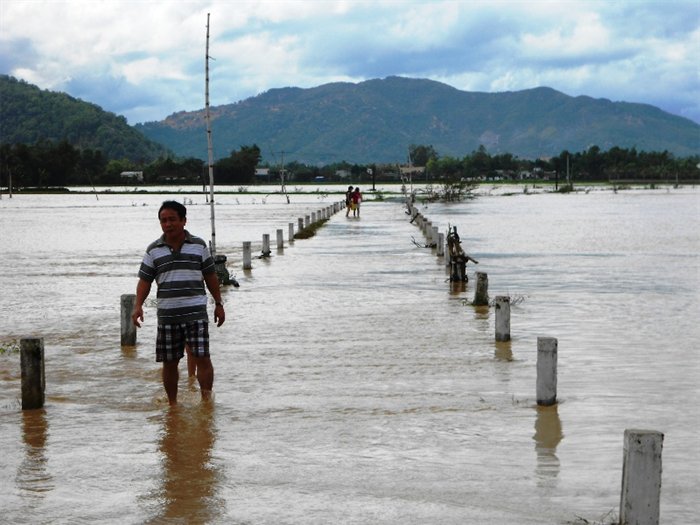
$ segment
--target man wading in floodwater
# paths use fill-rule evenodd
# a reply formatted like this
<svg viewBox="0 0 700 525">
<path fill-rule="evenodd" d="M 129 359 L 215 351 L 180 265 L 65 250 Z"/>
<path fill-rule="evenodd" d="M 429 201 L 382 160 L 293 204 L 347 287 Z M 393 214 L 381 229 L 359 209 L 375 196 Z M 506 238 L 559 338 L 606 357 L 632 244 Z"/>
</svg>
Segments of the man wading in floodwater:
<svg viewBox="0 0 700 525">
<path fill-rule="evenodd" d="M 203 400 L 211 399 L 214 374 L 209 352 L 209 343 L 206 286 L 215 301 L 214 319 L 219 327 L 225 322 L 225 314 L 214 261 L 204 240 L 191 235 L 185 228 L 186 220 L 186 207 L 176 201 L 165 201 L 159 210 L 158 215 L 163 235 L 148 246 L 140 267 L 132 321 L 139 328 L 143 319 L 143 304 L 149 294 L 153 280 L 157 283 L 158 325 L 156 345 L 156 362 L 163 362 L 162 379 L 170 405 L 176 405 L 179 379 L 178 365 L 187 343 L 196 362 L 196 372 Z"/>
</svg>

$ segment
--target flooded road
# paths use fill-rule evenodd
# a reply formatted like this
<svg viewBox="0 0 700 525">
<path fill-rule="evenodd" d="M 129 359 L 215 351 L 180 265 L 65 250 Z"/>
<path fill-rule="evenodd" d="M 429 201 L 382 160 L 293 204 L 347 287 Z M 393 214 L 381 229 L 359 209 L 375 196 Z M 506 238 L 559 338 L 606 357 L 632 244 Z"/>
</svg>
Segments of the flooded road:
<svg viewBox="0 0 700 525">
<path fill-rule="evenodd" d="M 47 401 L 44 410 L 21 411 L 19 354 L 0 354 L 0 508 L 7 523 L 229 523 L 264 524 L 329 523 L 554 524 L 611 521 L 619 512 L 624 429 L 647 428 L 664 432 L 661 522 L 694 524 L 700 512 L 698 434 L 700 430 L 700 306 L 700 191 L 682 188 L 559 194 L 483 195 L 467 203 L 421 205 L 421 212 L 443 231 L 457 225 L 465 250 L 480 263 L 468 265 L 469 284 L 450 284 L 444 260 L 420 245 L 426 242 L 399 202 L 365 200 L 360 220 L 337 213 L 310 239 L 287 242 L 288 224 L 340 198 L 326 193 L 280 196 L 222 195 L 217 200 L 217 245 L 241 286 L 224 290 L 228 321 L 221 328 L 211 327 L 212 358 L 216 373 L 214 406 L 201 406 L 197 387 L 181 365 L 180 406 L 168 408 L 154 356 L 156 310 L 150 298 L 136 348 L 120 348 L 119 297 L 135 291 L 136 273 L 145 247 L 160 234 L 156 213 L 165 195 L 21 195 L 0 200 L 0 230 L 2 236 L 0 341 L 6 346 L 26 335 L 45 338 Z M 558 406 L 538 409 L 535 396 L 537 336 L 557 337 L 559 344 Z M 495 343 L 493 309 L 472 307 L 476 269 L 488 274 L 490 296 L 511 295 L 511 342 Z M 209 208 L 201 195 L 176 195 L 177 200 L 189 199 L 188 230 L 209 238 Z M 260 254 L 262 233 L 272 238 L 272 258 L 254 258 L 252 271 L 241 271 L 242 241 L 253 241 L 253 256 Z M 284 229 L 285 249 L 275 249 L 275 229 Z"/>
</svg>

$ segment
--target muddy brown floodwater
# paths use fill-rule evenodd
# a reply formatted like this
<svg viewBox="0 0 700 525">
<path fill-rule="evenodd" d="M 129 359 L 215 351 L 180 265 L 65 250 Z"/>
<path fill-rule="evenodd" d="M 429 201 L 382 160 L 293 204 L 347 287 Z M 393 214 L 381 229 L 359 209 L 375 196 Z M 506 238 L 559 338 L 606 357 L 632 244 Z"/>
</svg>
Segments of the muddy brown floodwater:
<svg viewBox="0 0 700 525">
<path fill-rule="evenodd" d="M 322 192 L 291 196 L 291 205 L 281 196 L 221 195 L 217 201 L 217 246 L 241 285 L 224 289 L 228 322 L 211 330 L 212 357 L 216 372 L 214 404 L 203 407 L 182 363 L 179 407 L 168 408 L 154 357 L 155 303 L 148 301 L 136 348 L 120 348 L 120 294 L 134 293 L 139 262 L 146 246 L 161 233 L 155 214 L 164 195 L 20 195 L 0 200 L 0 284 L 1 294 L 0 339 L 5 345 L 27 335 L 44 338 L 47 392 L 44 410 L 21 411 L 19 357 L 14 351 L 0 355 L 0 519 L 8 523 L 485 524 L 555 524 L 612 521 L 619 511 L 624 429 L 645 428 L 664 432 L 661 522 L 695 524 L 700 513 L 698 434 L 700 430 L 700 328 L 700 192 L 692 187 L 565 194 L 482 195 L 464 203 L 421 205 L 421 212 L 443 231 L 457 225 L 465 249 L 480 265 L 468 264 L 469 284 L 451 286 L 443 259 L 430 249 L 416 246 L 425 241 L 398 201 L 374 201 L 367 191 L 360 220 L 336 214 L 311 238 L 289 244 L 287 224 L 341 198 Z M 558 338 L 558 405 L 538 409 L 535 399 L 537 336 Z M 495 343 L 493 308 L 472 308 L 476 270 L 488 273 L 490 295 L 512 297 L 510 343 Z M 174 198 L 190 202 L 188 228 L 202 237 L 209 237 L 209 209 L 201 195 L 177 193 Z M 253 269 L 241 271 L 242 241 L 253 241 Z M 272 238 L 272 257 L 258 259 L 263 232 Z M 284 231 L 285 249 L 275 249 L 276 228 Z"/>
</svg>

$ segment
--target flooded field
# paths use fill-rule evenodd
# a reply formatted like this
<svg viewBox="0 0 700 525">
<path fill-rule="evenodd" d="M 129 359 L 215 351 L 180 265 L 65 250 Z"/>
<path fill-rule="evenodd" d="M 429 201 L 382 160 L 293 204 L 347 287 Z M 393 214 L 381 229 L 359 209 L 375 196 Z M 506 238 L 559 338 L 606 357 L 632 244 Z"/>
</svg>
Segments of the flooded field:
<svg viewBox="0 0 700 525">
<path fill-rule="evenodd" d="M 21 411 L 19 354 L 10 351 L 0 355 L 0 519 L 9 523 L 474 524 L 558 524 L 614 521 L 619 509 L 624 429 L 645 428 L 664 432 L 661 522 L 691 525 L 700 514 L 700 349 L 700 189 L 657 189 L 566 194 L 489 192 L 463 203 L 420 205 L 421 212 L 443 231 L 457 225 L 465 250 L 480 263 L 469 265 L 466 287 L 449 282 L 446 267 L 396 200 L 374 201 L 368 192 L 358 220 L 337 212 L 312 238 L 288 243 L 288 224 L 341 198 L 325 190 L 292 196 L 233 194 L 216 198 L 217 247 L 241 286 L 224 290 L 228 321 L 220 328 L 211 327 L 216 399 L 212 406 L 200 405 L 197 388 L 181 363 L 180 406 L 168 408 L 154 356 L 156 309 L 151 297 L 136 348 L 120 348 L 120 294 L 135 293 L 137 269 L 146 246 L 160 234 L 156 211 L 167 195 L 132 194 L 18 195 L 0 200 L 0 290 L 0 343 L 7 347 L 24 336 L 43 337 L 46 356 L 46 405 L 43 410 Z M 537 336 L 557 337 L 559 346 L 558 406 L 538 409 L 535 398 Z M 488 274 L 490 296 L 511 296 L 511 342 L 495 343 L 493 309 L 472 307 L 476 269 Z M 188 230 L 207 239 L 210 235 L 209 208 L 203 196 L 180 191 L 172 197 L 188 204 Z M 253 241 L 253 269 L 241 271 L 242 241 Z M 258 258 L 264 232 L 272 238 L 272 257 Z M 275 249 L 275 230 L 284 229 L 285 248 Z"/>
</svg>

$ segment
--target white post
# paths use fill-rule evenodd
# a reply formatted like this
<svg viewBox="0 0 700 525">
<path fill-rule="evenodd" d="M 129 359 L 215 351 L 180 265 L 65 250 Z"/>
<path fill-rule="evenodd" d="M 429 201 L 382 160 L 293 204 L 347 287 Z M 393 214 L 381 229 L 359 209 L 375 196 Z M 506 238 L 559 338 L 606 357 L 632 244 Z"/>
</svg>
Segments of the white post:
<svg viewBox="0 0 700 525">
<path fill-rule="evenodd" d="M 660 493 L 662 477 L 662 451 L 664 435 L 660 432 L 648 430 L 625 429 L 624 434 L 624 446 L 621 501 L 620 506 L 620 524 L 658 525 L 660 517 Z"/>
<path fill-rule="evenodd" d="M 270 235 L 268 234 L 263 234 L 262 239 L 262 255 L 263 257 L 267 257 L 271 254 L 270 245 Z"/>
<path fill-rule="evenodd" d="M 251 241 L 243 241 L 243 269 L 248 270 L 252 268 L 251 255 Z"/>
<path fill-rule="evenodd" d="M 510 341 L 511 338 L 510 333 L 510 297 L 506 296 L 497 296 L 495 299 L 495 308 L 496 312 L 495 319 L 495 340 L 501 342 Z"/>
<path fill-rule="evenodd" d="M 136 346 L 136 327 L 133 323 L 131 316 L 134 307 L 136 295 L 134 294 L 123 294 L 120 299 L 121 313 L 121 346 Z"/>
<path fill-rule="evenodd" d="M 298 218 L 298 232 L 302 232 L 300 231 L 304 229 L 304 218 L 300 218 L 302 217 Z"/>
<path fill-rule="evenodd" d="M 289 224 L 288 222 L 288 235 L 289 243 L 293 243 L 294 241 L 294 223 L 290 222 Z"/>
<path fill-rule="evenodd" d="M 283 236 L 283 230 L 281 229 L 277 229 L 276 231 L 277 249 L 281 251 L 284 247 Z"/>
<path fill-rule="evenodd" d="M 437 256 L 444 256 L 445 240 L 443 232 L 438 234 L 437 249 Z"/>
<path fill-rule="evenodd" d="M 308 215 L 307 214 L 304 218 L 304 227 L 308 227 L 310 224 L 310 216 Z"/>
<path fill-rule="evenodd" d="M 476 272 L 477 282 L 474 301 L 473 300 L 473 305 L 478 306 L 485 306 L 489 304 L 488 289 L 488 274 L 481 272 Z"/>
<path fill-rule="evenodd" d="M 311 212 L 311 215 L 310 224 L 315 224 L 317 221 L 317 213 L 315 212 Z"/>
<path fill-rule="evenodd" d="M 557 388 L 557 355 L 558 339 L 549 337 L 537 337 L 537 377 L 536 392 L 537 404 L 543 406 L 550 406 L 556 404 Z"/>
</svg>

